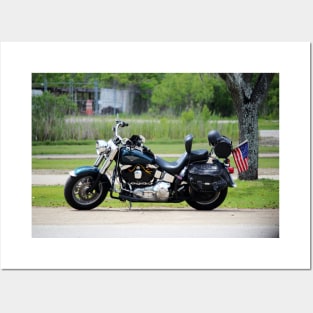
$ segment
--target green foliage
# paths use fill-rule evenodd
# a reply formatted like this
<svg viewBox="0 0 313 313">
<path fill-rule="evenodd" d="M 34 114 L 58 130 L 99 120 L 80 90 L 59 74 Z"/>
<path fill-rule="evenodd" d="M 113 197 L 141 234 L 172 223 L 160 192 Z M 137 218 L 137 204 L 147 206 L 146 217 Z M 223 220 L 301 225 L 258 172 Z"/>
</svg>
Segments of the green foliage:
<svg viewBox="0 0 313 313">
<path fill-rule="evenodd" d="M 260 113 L 264 115 L 273 118 L 279 118 L 279 74 L 275 74 L 275 75 L 272 81 L 271 86 L 268 93 L 267 99 L 264 105 L 263 106 L 263 112 Z"/>
<path fill-rule="evenodd" d="M 184 122 L 187 123 L 192 122 L 190 121 L 194 120 L 195 116 L 194 111 L 191 109 L 190 109 L 187 111 L 182 112 L 181 117 Z"/>
<path fill-rule="evenodd" d="M 176 115 L 187 109 L 192 108 L 201 107 L 213 99 L 213 86 L 206 84 L 207 76 L 203 76 L 205 81 L 204 83 L 200 74 L 190 73 L 172 73 L 170 74 L 166 74 L 160 84 L 154 87 L 151 99 L 152 105 L 156 106 L 159 110 L 161 112 L 170 108 Z"/>
<path fill-rule="evenodd" d="M 219 120 L 213 118 L 208 121 L 201 118 L 200 112 L 198 115 L 191 110 L 184 113 L 181 118 L 172 117 L 168 118 L 164 117 L 160 119 L 154 118 L 138 120 L 138 115 L 136 119 L 126 118 L 124 120 L 129 123 L 129 127 L 126 127 L 120 130 L 121 137 L 129 137 L 134 134 L 142 134 L 148 141 L 161 140 L 182 140 L 188 133 L 192 133 L 197 141 L 206 139 L 208 131 L 212 129 L 216 129 L 224 135 L 233 139 L 233 141 L 238 140 L 238 123 L 219 123 Z M 56 140 L 67 140 L 102 139 L 100 138 L 108 139 L 112 137 L 112 125 L 116 123 L 113 118 L 90 116 L 92 117 L 72 117 L 65 121 L 61 119 L 56 123 L 55 128 L 57 132 L 57 138 L 54 134 L 54 129 L 50 129 L 51 135 L 48 131 L 47 139 L 37 139 L 42 141 L 47 140 L 51 141 Z"/>
<path fill-rule="evenodd" d="M 211 115 L 211 113 L 206 105 L 204 105 L 201 112 L 201 117 L 203 121 L 208 121 Z"/>
<path fill-rule="evenodd" d="M 219 114 L 224 117 L 228 116 L 232 116 L 235 112 L 234 106 L 229 92 L 225 83 L 222 79 L 218 77 L 211 78 L 211 82 L 214 87 L 214 96 L 213 101 L 209 103 L 209 108 L 210 110 Z"/>
<path fill-rule="evenodd" d="M 220 122 L 221 118 L 210 114 L 208 119 L 201 113 L 195 114 L 194 119 L 187 123 L 180 117 L 171 117 L 151 118 L 151 114 L 139 119 L 137 115 L 129 116 L 120 116 L 121 119 L 129 123 L 129 127 L 121 128 L 121 133 L 122 137 L 128 137 L 134 134 L 142 134 L 149 142 L 160 142 L 164 143 L 174 141 L 181 142 L 187 133 L 191 132 L 194 136 L 194 142 L 206 141 L 207 134 L 209 130 L 216 129 L 224 135 L 230 138 L 235 142 L 239 141 L 238 128 L 238 122 L 232 120 Z M 39 140 L 33 137 L 33 150 L 36 151 L 36 143 L 48 145 L 53 149 L 56 141 L 60 144 L 77 146 L 78 151 L 72 153 L 94 153 L 93 149 L 89 152 L 80 152 L 79 150 L 84 148 L 85 143 L 94 145 L 94 139 L 108 139 L 112 137 L 112 127 L 115 122 L 115 118 L 99 116 L 81 117 L 77 116 L 59 120 L 56 122 L 55 129 L 61 129 L 57 138 L 48 134 L 48 138 Z M 279 121 L 259 119 L 259 129 L 279 129 Z M 36 126 L 32 124 L 34 135 Z M 83 145 L 81 148 L 77 145 Z"/>
<path fill-rule="evenodd" d="M 62 130 L 64 126 L 64 118 L 66 114 L 71 113 L 76 110 L 76 104 L 71 102 L 66 95 L 56 96 L 46 91 L 42 96 L 32 96 L 32 134 L 33 140 L 53 140 L 62 139 Z"/>
<path fill-rule="evenodd" d="M 33 73 L 32 78 L 33 88 L 43 88 L 43 86 L 51 88 L 66 88 L 68 89 L 77 87 L 94 89 L 95 85 L 99 88 L 129 88 L 134 93 L 134 104 L 132 109 L 134 114 L 140 114 L 147 112 L 153 116 L 161 114 L 170 114 L 178 116 L 184 111 L 192 109 L 197 113 L 207 106 L 210 112 L 223 117 L 235 115 L 235 109 L 229 92 L 224 81 L 217 74 L 199 73 Z M 279 118 L 279 74 L 275 74 L 269 90 L 267 99 L 259 109 L 259 115 L 274 118 Z M 252 79 L 256 79 L 257 75 L 254 75 Z"/>
</svg>

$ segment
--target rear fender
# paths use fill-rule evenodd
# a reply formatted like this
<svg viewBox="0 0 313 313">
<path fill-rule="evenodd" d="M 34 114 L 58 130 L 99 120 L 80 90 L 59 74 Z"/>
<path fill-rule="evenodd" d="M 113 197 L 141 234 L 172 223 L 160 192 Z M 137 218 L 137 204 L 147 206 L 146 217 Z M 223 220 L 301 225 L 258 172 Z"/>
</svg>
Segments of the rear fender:
<svg viewBox="0 0 313 313">
<path fill-rule="evenodd" d="M 229 187 L 235 187 L 233 188 L 237 187 L 231 175 L 225 167 L 223 169 L 222 175 L 221 175 L 226 181 Z"/>
</svg>

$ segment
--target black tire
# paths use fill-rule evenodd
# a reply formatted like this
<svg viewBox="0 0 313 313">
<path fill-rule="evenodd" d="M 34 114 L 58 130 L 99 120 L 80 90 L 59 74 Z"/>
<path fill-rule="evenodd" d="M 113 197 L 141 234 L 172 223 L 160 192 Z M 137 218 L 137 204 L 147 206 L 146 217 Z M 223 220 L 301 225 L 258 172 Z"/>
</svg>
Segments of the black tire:
<svg viewBox="0 0 313 313">
<path fill-rule="evenodd" d="M 187 200 L 186 201 L 190 206 L 198 210 L 212 210 L 216 208 L 222 204 L 226 197 L 227 195 L 228 189 L 227 187 L 218 192 L 206 193 L 196 193 L 194 192 L 192 193 L 193 199 Z"/>
<path fill-rule="evenodd" d="M 104 200 L 106 196 L 109 189 L 109 185 L 99 181 L 98 191 L 94 190 L 91 192 L 86 191 L 92 184 L 97 177 L 97 173 L 90 173 L 88 174 L 75 177 L 70 176 L 67 180 L 65 184 L 64 193 L 65 198 L 68 204 L 72 207 L 78 210 L 89 210 L 94 208 L 101 204 Z"/>
</svg>

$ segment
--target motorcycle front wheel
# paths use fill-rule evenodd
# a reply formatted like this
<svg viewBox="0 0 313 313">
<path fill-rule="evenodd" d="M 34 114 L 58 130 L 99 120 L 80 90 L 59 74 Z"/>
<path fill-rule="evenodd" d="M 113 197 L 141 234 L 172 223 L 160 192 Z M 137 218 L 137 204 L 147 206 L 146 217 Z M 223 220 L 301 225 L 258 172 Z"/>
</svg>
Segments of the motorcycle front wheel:
<svg viewBox="0 0 313 313">
<path fill-rule="evenodd" d="M 104 184 L 100 181 L 96 189 L 90 191 L 90 188 L 93 184 L 98 174 L 87 174 L 84 176 L 74 177 L 70 176 L 67 180 L 65 184 L 64 193 L 65 198 L 69 205 L 74 208 L 80 210 L 89 210 L 94 208 L 101 204 L 104 200 L 107 194 L 109 187 Z"/>
<path fill-rule="evenodd" d="M 200 210 L 212 210 L 216 208 L 222 204 L 226 197 L 227 195 L 228 189 L 227 187 L 217 192 L 203 193 L 198 192 L 200 193 L 193 192 L 192 195 L 192 199 L 189 199 L 185 201 L 189 204 L 189 205 L 195 209 Z"/>
</svg>

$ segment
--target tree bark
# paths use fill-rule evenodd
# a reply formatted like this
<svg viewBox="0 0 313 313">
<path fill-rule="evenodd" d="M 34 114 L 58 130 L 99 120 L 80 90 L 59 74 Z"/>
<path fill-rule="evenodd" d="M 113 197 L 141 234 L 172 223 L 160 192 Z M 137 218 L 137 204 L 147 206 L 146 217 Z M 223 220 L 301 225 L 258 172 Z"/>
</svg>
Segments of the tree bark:
<svg viewBox="0 0 313 313">
<path fill-rule="evenodd" d="M 225 81 L 234 103 L 238 118 L 239 130 L 239 143 L 247 139 L 249 143 L 249 153 L 248 157 L 249 167 L 248 171 L 239 174 L 239 179 L 246 180 L 254 180 L 258 179 L 258 108 L 262 102 L 266 99 L 269 87 L 274 75 L 273 73 L 264 73 L 258 74 L 257 79 L 253 83 L 254 74 L 250 73 L 219 73 L 220 77 Z"/>
</svg>

